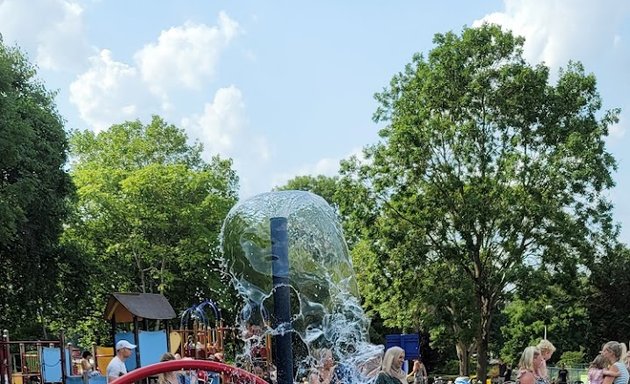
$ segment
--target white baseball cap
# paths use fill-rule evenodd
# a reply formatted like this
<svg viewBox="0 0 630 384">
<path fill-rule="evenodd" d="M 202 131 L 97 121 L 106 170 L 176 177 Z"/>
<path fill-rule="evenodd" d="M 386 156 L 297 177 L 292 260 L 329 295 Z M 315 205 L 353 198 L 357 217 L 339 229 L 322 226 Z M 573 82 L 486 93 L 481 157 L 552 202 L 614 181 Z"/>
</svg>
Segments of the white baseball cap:
<svg viewBox="0 0 630 384">
<path fill-rule="evenodd" d="M 137 346 L 128 342 L 129 341 L 123 340 L 121 340 L 116 343 L 116 351 L 117 351 L 124 348 L 131 349 L 135 349 Z"/>
</svg>

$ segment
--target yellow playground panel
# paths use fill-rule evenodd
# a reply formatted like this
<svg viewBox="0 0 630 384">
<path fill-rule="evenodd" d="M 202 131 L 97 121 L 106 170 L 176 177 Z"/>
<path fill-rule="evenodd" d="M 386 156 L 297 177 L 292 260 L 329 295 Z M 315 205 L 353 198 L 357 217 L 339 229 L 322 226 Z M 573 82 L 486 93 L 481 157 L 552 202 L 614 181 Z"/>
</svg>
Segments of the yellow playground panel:
<svg viewBox="0 0 630 384">
<path fill-rule="evenodd" d="M 114 351 L 113 347 L 96 346 L 94 355 L 96 360 L 96 367 L 100 369 L 104 375 L 105 370 L 109 363 L 114 357 Z"/>
</svg>

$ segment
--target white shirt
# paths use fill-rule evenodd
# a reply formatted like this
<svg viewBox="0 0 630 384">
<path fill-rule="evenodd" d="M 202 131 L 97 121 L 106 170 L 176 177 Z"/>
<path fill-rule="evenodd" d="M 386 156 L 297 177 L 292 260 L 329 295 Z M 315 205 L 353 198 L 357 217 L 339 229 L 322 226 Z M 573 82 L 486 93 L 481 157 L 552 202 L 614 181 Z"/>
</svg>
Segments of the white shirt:
<svg viewBox="0 0 630 384">
<path fill-rule="evenodd" d="M 123 361 L 116 355 L 110 362 L 107 367 L 106 371 L 107 381 L 108 383 L 121 376 L 127 373 L 126 367 Z"/>
</svg>

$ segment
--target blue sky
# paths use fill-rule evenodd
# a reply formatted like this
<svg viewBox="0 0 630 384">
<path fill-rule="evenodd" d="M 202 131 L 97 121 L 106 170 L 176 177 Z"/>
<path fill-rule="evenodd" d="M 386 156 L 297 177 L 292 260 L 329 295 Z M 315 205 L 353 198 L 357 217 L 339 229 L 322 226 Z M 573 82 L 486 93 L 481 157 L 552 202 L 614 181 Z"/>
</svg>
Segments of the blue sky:
<svg viewBox="0 0 630 384">
<path fill-rule="evenodd" d="M 622 240 L 630 243 L 630 158 L 626 152 L 630 140 L 630 1 L 614 0 L 395 1 L 275 1 L 45 0 L 0 0 L 0 31 L 6 44 L 18 44 L 40 68 L 40 76 L 49 89 L 58 90 L 57 104 L 70 129 L 105 130 L 111 124 L 138 118 L 146 122 L 153 113 L 186 130 L 189 136 L 204 143 L 206 157 L 215 154 L 233 158 L 241 181 L 241 198 L 267 191 L 299 174 L 336 174 L 340 159 L 346 158 L 378 140 L 378 127 L 370 119 L 376 107 L 373 95 L 387 85 L 392 76 L 403 68 L 415 52 L 428 52 L 432 47 L 432 35 L 492 20 L 526 37 L 525 56 L 531 63 L 545 62 L 555 72 L 570 59 L 582 61 L 587 71 L 595 73 L 605 109 L 621 107 L 621 122 L 611 128 L 608 147 L 618 160 L 619 169 L 614 176 L 617 186 L 609 195 L 615 206 L 615 219 L 623 225 Z"/>
</svg>

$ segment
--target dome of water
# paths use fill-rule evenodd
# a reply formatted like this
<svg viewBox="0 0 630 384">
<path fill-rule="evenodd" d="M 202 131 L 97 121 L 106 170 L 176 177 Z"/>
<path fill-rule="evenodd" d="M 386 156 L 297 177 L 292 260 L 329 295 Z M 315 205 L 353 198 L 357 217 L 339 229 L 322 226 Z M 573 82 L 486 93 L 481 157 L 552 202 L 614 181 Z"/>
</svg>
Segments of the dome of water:
<svg viewBox="0 0 630 384">
<path fill-rule="evenodd" d="M 222 247 L 225 265 L 235 287 L 245 303 L 241 313 L 244 323 L 261 326 L 265 331 L 274 334 L 282 331 L 271 329 L 268 320 L 273 308 L 272 247 L 270 224 L 271 218 L 284 217 L 287 221 L 289 272 L 289 282 L 292 293 L 291 312 L 291 327 L 308 349 L 321 348 L 330 348 L 338 360 L 357 368 L 357 372 L 366 373 L 365 362 L 381 358 L 382 347 L 369 344 L 368 335 L 369 322 L 360 305 L 355 275 L 339 221 L 335 212 L 321 197 L 305 191 L 283 191 L 261 194 L 240 203 L 227 214 L 222 231 Z M 309 365 L 308 360 L 296 365 Z"/>
</svg>

